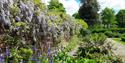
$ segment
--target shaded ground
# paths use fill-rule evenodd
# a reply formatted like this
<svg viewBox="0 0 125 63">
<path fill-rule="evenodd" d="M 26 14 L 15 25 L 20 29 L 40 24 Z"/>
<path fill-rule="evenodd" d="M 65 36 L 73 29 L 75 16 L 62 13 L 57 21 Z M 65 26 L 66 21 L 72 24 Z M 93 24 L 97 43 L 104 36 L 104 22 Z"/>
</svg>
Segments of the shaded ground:
<svg viewBox="0 0 125 63">
<path fill-rule="evenodd" d="M 114 52 L 114 53 L 122 58 L 123 62 L 125 63 L 125 45 L 115 41 L 110 38 L 108 38 L 107 41 L 111 42 L 115 45 L 112 47 L 116 49 L 112 51 Z"/>
</svg>

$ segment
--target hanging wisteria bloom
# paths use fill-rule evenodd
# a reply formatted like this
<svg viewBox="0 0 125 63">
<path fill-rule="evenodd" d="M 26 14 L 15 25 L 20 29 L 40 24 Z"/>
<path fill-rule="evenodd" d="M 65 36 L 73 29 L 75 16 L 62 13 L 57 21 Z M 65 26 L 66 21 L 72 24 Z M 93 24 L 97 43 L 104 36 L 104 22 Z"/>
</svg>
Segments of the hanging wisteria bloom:
<svg viewBox="0 0 125 63">
<path fill-rule="evenodd" d="M 6 47 L 6 51 L 5 55 L 8 57 L 10 55 L 10 51 L 8 47 Z"/>
<path fill-rule="evenodd" d="M 0 54 L 0 63 L 4 63 L 5 62 L 4 55 L 2 54 Z"/>
<path fill-rule="evenodd" d="M 51 57 L 50 62 L 51 63 L 53 63 L 53 59 Z"/>
<path fill-rule="evenodd" d="M 52 49 L 48 48 L 48 55 L 51 55 L 51 50 Z"/>
</svg>

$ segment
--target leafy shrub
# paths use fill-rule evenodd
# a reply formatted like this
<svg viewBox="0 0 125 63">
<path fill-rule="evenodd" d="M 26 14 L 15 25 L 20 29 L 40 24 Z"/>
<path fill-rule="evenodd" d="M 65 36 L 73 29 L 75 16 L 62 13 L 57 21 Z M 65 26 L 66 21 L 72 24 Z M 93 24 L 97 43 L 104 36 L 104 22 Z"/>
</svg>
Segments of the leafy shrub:
<svg viewBox="0 0 125 63">
<path fill-rule="evenodd" d="M 80 31 L 80 35 L 84 37 L 85 36 L 90 35 L 92 33 L 87 29 L 81 29 Z"/>
<path fill-rule="evenodd" d="M 57 55 L 55 56 L 54 57 L 54 63 L 65 63 L 63 62 L 68 63 L 97 63 L 97 61 L 95 59 L 83 58 L 78 57 L 77 59 L 77 57 L 73 57 L 67 54 L 69 53 L 65 51 L 59 51 Z"/>
<path fill-rule="evenodd" d="M 115 36 L 113 37 L 117 38 L 121 37 L 122 34 L 118 32 L 114 32 Z"/>
<path fill-rule="evenodd" d="M 87 29 L 88 27 L 88 25 L 84 20 L 80 19 L 76 19 L 76 23 L 77 25 L 81 25 L 83 27 L 81 28 Z"/>
<path fill-rule="evenodd" d="M 107 37 L 106 38 L 105 34 L 100 33 L 96 34 L 97 33 L 87 36 L 83 39 L 83 43 L 81 43 L 81 44 L 78 51 L 78 57 L 85 58 L 94 59 L 98 62 L 96 63 L 108 63 L 106 62 L 111 63 L 115 61 L 118 62 L 122 61 L 120 59 L 113 55 L 112 50 L 111 52 L 112 48 L 112 44 L 109 42 L 105 42 L 105 41 Z"/>
<path fill-rule="evenodd" d="M 106 30 L 105 35 L 109 37 L 113 37 L 114 35 L 112 31 L 107 31 Z"/>
<path fill-rule="evenodd" d="M 124 41 L 125 41 L 125 37 L 122 37 L 121 40 Z"/>
<path fill-rule="evenodd" d="M 108 30 L 106 29 L 92 29 L 92 33 L 103 33 Z"/>
<path fill-rule="evenodd" d="M 121 34 L 117 32 L 107 31 L 106 30 L 105 35 L 111 38 L 113 37 L 114 38 L 115 37 L 116 38 L 120 37 Z"/>
<path fill-rule="evenodd" d="M 105 54 L 108 53 L 109 49 L 108 51 L 105 47 L 104 49 L 104 44 L 105 42 L 104 41 L 106 40 L 106 36 L 103 34 L 93 34 L 91 35 L 90 35 L 84 38 L 83 41 L 86 43 L 83 43 L 82 47 L 81 47 L 78 49 L 83 51 L 82 55 L 84 55 L 83 58 L 86 54 L 86 52 L 89 53 L 96 53 L 94 52 L 99 53 Z M 88 45 L 89 45 L 89 46 L 88 47 Z M 104 53 L 104 51 L 105 51 L 105 52 Z M 81 56 L 81 55 L 80 54 L 80 56 Z"/>
<path fill-rule="evenodd" d="M 70 50 L 74 49 L 74 47 L 75 47 L 79 44 L 80 40 L 76 35 L 72 37 L 69 42 L 67 46 L 66 45 L 66 50 L 68 51 L 72 51 Z"/>
<path fill-rule="evenodd" d="M 40 44 L 46 43 L 48 36 L 50 37 L 51 46 L 54 46 L 61 42 L 61 39 L 63 39 L 67 41 L 74 35 L 75 35 L 74 33 L 75 29 L 78 29 L 78 23 L 76 23 L 77 20 L 70 16 L 71 15 L 66 14 L 62 4 L 58 1 L 52 1 L 48 7 L 52 7 L 53 10 L 52 11 L 46 8 L 47 6 L 40 0 L 26 0 L 16 1 L 12 0 L 14 3 L 3 1 L 5 2 L 1 3 L 0 4 L 4 6 L 2 6 L 0 9 L 0 10 L 4 10 L 2 15 L 1 13 L 0 12 L 1 17 L 3 15 L 6 15 L 6 17 L 4 16 L 2 17 L 7 19 L 5 19 L 5 21 L 8 20 L 7 22 L 7 24 L 9 20 L 11 24 L 9 31 L 7 30 L 9 32 L 3 33 L 7 35 L 5 38 L 5 41 L 7 45 L 11 47 L 11 46 L 18 47 L 22 47 L 22 43 L 26 46 L 33 45 L 37 44 L 37 46 L 42 48 Z M 82 26 L 86 28 L 88 27 L 86 23 L 83 21 L 79 21 Z M 64 12 L 60 12 L 60 11 L 64 11 Z M 53 8 L 57 7 L 56 8 L 56 9 Z M 8 4 L 6 5 L 3 4 Z M 2 19 L 1 21 L 3 21 Z M 60 40 L 60 36 L 61 38 Z M 56 3 L 58 4 L 55 4 Z"/>
<path fill-rule="evenodd" d="M 119 36 L 121 37 L 125 37 L 125 33 L 124 33 Z"/>
</svg>

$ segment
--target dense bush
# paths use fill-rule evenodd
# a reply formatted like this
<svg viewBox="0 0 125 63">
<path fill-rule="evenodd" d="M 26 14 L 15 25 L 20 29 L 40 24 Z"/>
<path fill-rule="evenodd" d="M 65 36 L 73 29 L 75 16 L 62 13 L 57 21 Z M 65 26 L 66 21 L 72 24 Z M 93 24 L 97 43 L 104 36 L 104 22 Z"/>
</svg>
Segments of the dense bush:
<svg viewBox="0 0 125 63">
<path fill-rule="evenodd" d="M 121 40 L 124 41 L 125 41 L 125 37 L 122 37 Z"/>
<path fill-rule="evenodd" d="M 0 28 L 0 33 L 2 33 L 4 36 L 5 34 L 3 42 L 6 43 L 7 46 L 12 47 L 16 47 L 29 46 L 36 45 L 38 47 L 42 48 L 48 46 L 55 46 L 59 44 L 62 40 L 64 40 L 68 42 L 71 37 L 76 34 L 75 32 L 79 33 L 79 29 L 85 27 L 83 28 L 87 28 L 88 27 L 86 23 L 84 21 L 78 20 L 77 20 L 69 15 L 65 13 L 65 10 L 62 4 L 58 1 L 54 1 L 52 0 L 48 6 L 48 7 L 40 0 L 20 0 L 14 1 L 16 0 L 12 0 L 9 2 L 10 0 L 6 1 L 2 0 L 3 1 L 0 1 L 1 6 L 0 9 L 0 23 L 1 24 L 5 26 L 7 24 L 6 28 L 9 27 L 8 29 L 4 29 Z M 1 20 L 4 19 L 5 17 L 5 20 Z M 1 32 L 1 30 L 2 30 L 4 31 Z M 50 7 L 49 8 L 49 9 L 46 8 Z M 56 8 L 56 9 L 53 8 L 57 7 Z M 2 27 L 1 25 L 0 26 L 1 27 Z M 4 26 L 3 28 L 5 28 Z M 2 21 L 4 22 L 1 22 Z M 80 27 L 81 26 L 83 27 Z"/>
<path fill-rule="evenodd" d="M 83 37 L 91 34 L 90 30 L 86 29 L 80 29 L 80 35 L 78 35 Z"/>
<path fill-rule="evenodd" d="M 107 31 L 105 31 L 105 35 L 109 37 L 110 38 L 116 38 L 120 37 L 121 34 L 117 32 Z"/>
<path fill-rule="evenodd" d="M 107 31 L 106 30 L 105 35 L 109 37 L 113 37 L 114 35 L 112 31 Z"/>
<path fill-rule="evenodd" d="M 111 63 L 116 63 L 114 62 L 118 63 L 122 63 L 120 59 L 118 57 L 114 56 L 114 55 L 111 50 L 112 50 L 112 44 L 109 42 L 107 42 L 105 41 L 107 37 L 106 38 L 105 34 L 99 33 L 100 34 L 95 34 L 89 35 L 89 36 L 84 38 L 83 41 L 84 41 L 79 48 L 78 53 L 78 57 L 85 58 L 94 59 L 98 62 L 96 63 L 108 63 L 106 62 Z"/>
<path fill-rule="evenodd" d="M 68 52 L 64 51 L 60 49 L 59 49 L 57 53 L 53 55 L 52 53 L 51 55 L 51 50 L 47 50 L 49 51 L 46 53 L 42 53 L 38 51 L 40 50 L 36 48 L 30 49 L 32 48 L 18 48 L 20 49 L 17 48 L 15 49 L 7 49 L 5 55 L 0 55 L 0 62 L 2 63 L 6 63 L 4 62 L 9 63 L 96 63 L 98 62 L 94 59 L 84 58 L 76 58 L 69 55 Z"/>
<path fill-rule="evenodd" d="M 110 29 L 94 29 L 93 28 L 92 33 L 106 33 L 104 34 L 111 38 L 114 37 L 116 38 L 121 37 L 125 30 L 124 28 L 112 28 Z"/>
</svg>

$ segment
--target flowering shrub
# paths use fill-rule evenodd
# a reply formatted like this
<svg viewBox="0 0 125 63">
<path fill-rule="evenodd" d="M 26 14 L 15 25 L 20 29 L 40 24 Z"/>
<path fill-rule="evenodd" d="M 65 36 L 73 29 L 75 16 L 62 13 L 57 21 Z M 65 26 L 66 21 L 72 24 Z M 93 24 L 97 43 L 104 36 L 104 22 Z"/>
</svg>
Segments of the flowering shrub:
<svg viewBox="0 0 125 63">
<path fill-rule="evenodd" d="M 16 0 L 18 1 L 13 0 L 9 0 L 7 1 L 1 0 L 0 3 L 1 7 L 0 8 L 0 24 L 5 26 L 0 26 L 1 27 L 4 36 L 3 43 L 7 44 L 6 45 L 6 46 L 13 47 L 23 47 L 28 46 L 26 47 L 34 46 L 34 45 L 38 47 L 38 48 L 49 49 L 46 47 L 51 46 L 49 47 L 55 46 L 63 40 L 68 41 L 71 37 L 71 36 L 75 35 L 76 28 L 78 32 L 79 30 L 78 26 L 79 27 L 77 23 L 75 23 L 76 20 L 70 16 L 68 15 L 64 12 L 59 12 L 52 10 L 54 11 L 48 11 L 47 6 L 40 0 Z M 6 28 L 4 29 L 3 30 L 2 28 Z M 84 21 L 83 24 L 85 23 Z"/>
<path fill-rule="evenodd" d="M 115 62 L 118 63 L 122 63 L 122 60 L 116 56 L 115 55 L 112 51 L 113 47 L 112 49 L 113 44 L 109 42 L 104 41 L 106 40 L 106 38 L 105 34 L 99 33 L 98 34 L 96 33 L 94 34 L 90 34 L 92 35 L 87 36 L 83 39 L 83 43 L 81 43 L 81 47 L 80 45 L 78 52 L 78 57 L 83 58 L 93 59 L 97 62 L 95 63 L 108 63 L 106 62 L 111 63 Z"/>
</svg>

